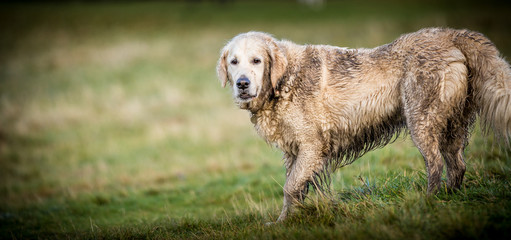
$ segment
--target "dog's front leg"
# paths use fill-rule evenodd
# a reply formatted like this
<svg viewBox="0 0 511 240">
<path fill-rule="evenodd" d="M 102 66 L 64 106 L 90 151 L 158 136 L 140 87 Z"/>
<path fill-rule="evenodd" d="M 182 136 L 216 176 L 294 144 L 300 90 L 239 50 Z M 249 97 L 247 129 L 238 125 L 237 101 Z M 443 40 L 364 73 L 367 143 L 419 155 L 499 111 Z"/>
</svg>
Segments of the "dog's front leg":
<svg viewBox="0 0 511 240">
<path fill-rule="evenodd" d="M 286 182 L 284 186 L 284 201 L 282 211 L 277 221 L 280 222 L 286 219 L 290 211 L 292 211 L 293 206 L 297 204 L 302 203 L 306 196 L 308 189 L 308 184 L 313 181 L 315 174 L 322 171 L 324 162 L 321 156 L 321 148 L 313 146 L 304 146 L 306 147 L 301 147 L 298 155 L 296 159 L 287 169 L 286 178 Z"/>
</svg>

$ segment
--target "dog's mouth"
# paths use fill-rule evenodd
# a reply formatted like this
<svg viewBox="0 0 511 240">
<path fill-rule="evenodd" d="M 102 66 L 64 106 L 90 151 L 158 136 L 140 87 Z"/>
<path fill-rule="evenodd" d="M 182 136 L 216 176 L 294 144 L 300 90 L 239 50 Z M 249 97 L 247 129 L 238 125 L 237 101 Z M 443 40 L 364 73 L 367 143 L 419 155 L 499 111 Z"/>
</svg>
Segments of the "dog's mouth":
<svg viewBox="0 0 511 240">
<path fill-rule="evenodd" d="M 256 94 L 250 94 L 250 93 L 246 91 L 243 91 L 239 93 L 238 98 L 244 101 L 249 101 L 257 96 Z"/>
</svg>

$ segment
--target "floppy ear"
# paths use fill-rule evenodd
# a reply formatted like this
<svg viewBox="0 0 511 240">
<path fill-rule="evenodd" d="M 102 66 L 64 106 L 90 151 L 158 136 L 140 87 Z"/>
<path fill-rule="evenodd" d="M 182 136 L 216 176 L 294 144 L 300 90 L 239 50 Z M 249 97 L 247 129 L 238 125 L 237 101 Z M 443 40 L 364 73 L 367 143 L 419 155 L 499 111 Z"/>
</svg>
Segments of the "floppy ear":
<svg viewBox="0 0 511 240">
<path fill-rule="evenodd" d="M 217 76 L 221 83 L 222 87 L 225 87 L 228 79 L 227 70 L 227 65 L 226 60 L 228 53 L 227 47 L 222 50 L 222 52 L 217 64 Z"/>
<path fill-rule="evenodd" d="M 272 39 L 268 41 L 269 50 L 269 54 L 271 59 L 270 68 L 270 78 L 272 86 L 275 89 L 277 86 L 280 79 L 284 74 L 286 70 L 288 63 L 287 59 L 284 53 L 280 47 L 275 43 L 276 42 Z"/>
</svg>

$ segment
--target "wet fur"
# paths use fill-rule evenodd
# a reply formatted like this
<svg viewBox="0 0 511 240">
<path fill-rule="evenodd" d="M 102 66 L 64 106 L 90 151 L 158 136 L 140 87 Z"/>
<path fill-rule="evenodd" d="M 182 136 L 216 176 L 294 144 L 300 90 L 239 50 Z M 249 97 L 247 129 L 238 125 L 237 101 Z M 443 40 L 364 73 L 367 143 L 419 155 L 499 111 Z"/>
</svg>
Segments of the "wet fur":
<svg viewBox="0 0 511 240">
<path fill-rule="evenodd" d="M 229 42 L 222 51 L 217 68 L 219 78 L 223 85 L 235 86 L 227 68 L 226 55 L 241 38 L 263 46 L 266 53 L 263 85 L 258 97 L 249 102 L 239 103 L 240 107 L 251 112 L 251 120 L 260 136 L 283 151 L 287 176 L 284 188 L 284 206 L 278 221 L 285 219 L 293 204 L 304 199 L 310 184 L 321 189 L 330 182 L 329 173 L 352 162 L 370 150 L 384 146 L 395 139 L 402 130 L 408 129 L 412 139 L 424 158 L 428 174 L 428 193 L 434 193 L 439 188 L 444 161 L 447 166 L 447 187 L 454 190 L 461 187 L 465 170 L 463 151 L 468 142 L 469 132 L 478 114 L 481 118 L 481 124 L 486 129 L 492 129 L 508 143 L 511 132 L 511 69 L 508 63 L 502 59 L 493 43 L 480 33 L 464 30 L 429 28 L 402 36 L 393 42 L 373 49 L 349 49 L 323 45 L 298 45 L 288 41 L 278 41 L 266 33 L 251 32 L 239 35 Z"/>
</svg>

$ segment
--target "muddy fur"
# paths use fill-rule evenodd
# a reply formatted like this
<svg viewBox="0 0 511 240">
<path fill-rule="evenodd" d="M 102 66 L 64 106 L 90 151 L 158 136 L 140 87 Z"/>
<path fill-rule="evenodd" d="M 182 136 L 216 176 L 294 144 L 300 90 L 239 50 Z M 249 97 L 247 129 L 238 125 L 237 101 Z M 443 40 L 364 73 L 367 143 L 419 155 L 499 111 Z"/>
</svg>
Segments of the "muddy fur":
<svg viewBox="0 0 511 240">
<path fill-rule="evenodd" d="M 251 113 L 251 120 L 260 136 L 284 152 L 286 172 L 283 209 L 278 221 L 285 219 L 293 204 L 304 200 L 310 183 L 321 190 L 330 182 L 329 173 L 352 162 L 370 150 L 384 146 L 395 139 L 401 131 L 407 129 L 414 143 L 423 155 L 428 175 L 428 193 L 434 193 L 439 189 L 444 162 L 447 167 L 447 187 L 453 190 L 460 188 L 465 171 L 465 164 L 463 154 L 473 122 L 479 115 L 483 129 L 491 129 L 508 144 L 511 134 L 511 69 L 509 64 L 501 58 L 494 44 L 483 35 L 474 31 L 437 28 L 429 28 L 401 36 L 392 43 L 371 49 L 350 49 L 324 45 L 298 45 L 286 40 L 280 41 L 265 33 L 253 32 L 241 34 L 232 39 L 222 50 L 217 69 L 218 76 L 223 86 L 232 86 L 235 103 Z M 240 88 L 240 79 L 248 79 L 250 83 L 248 88 Z"/>
</svg>

